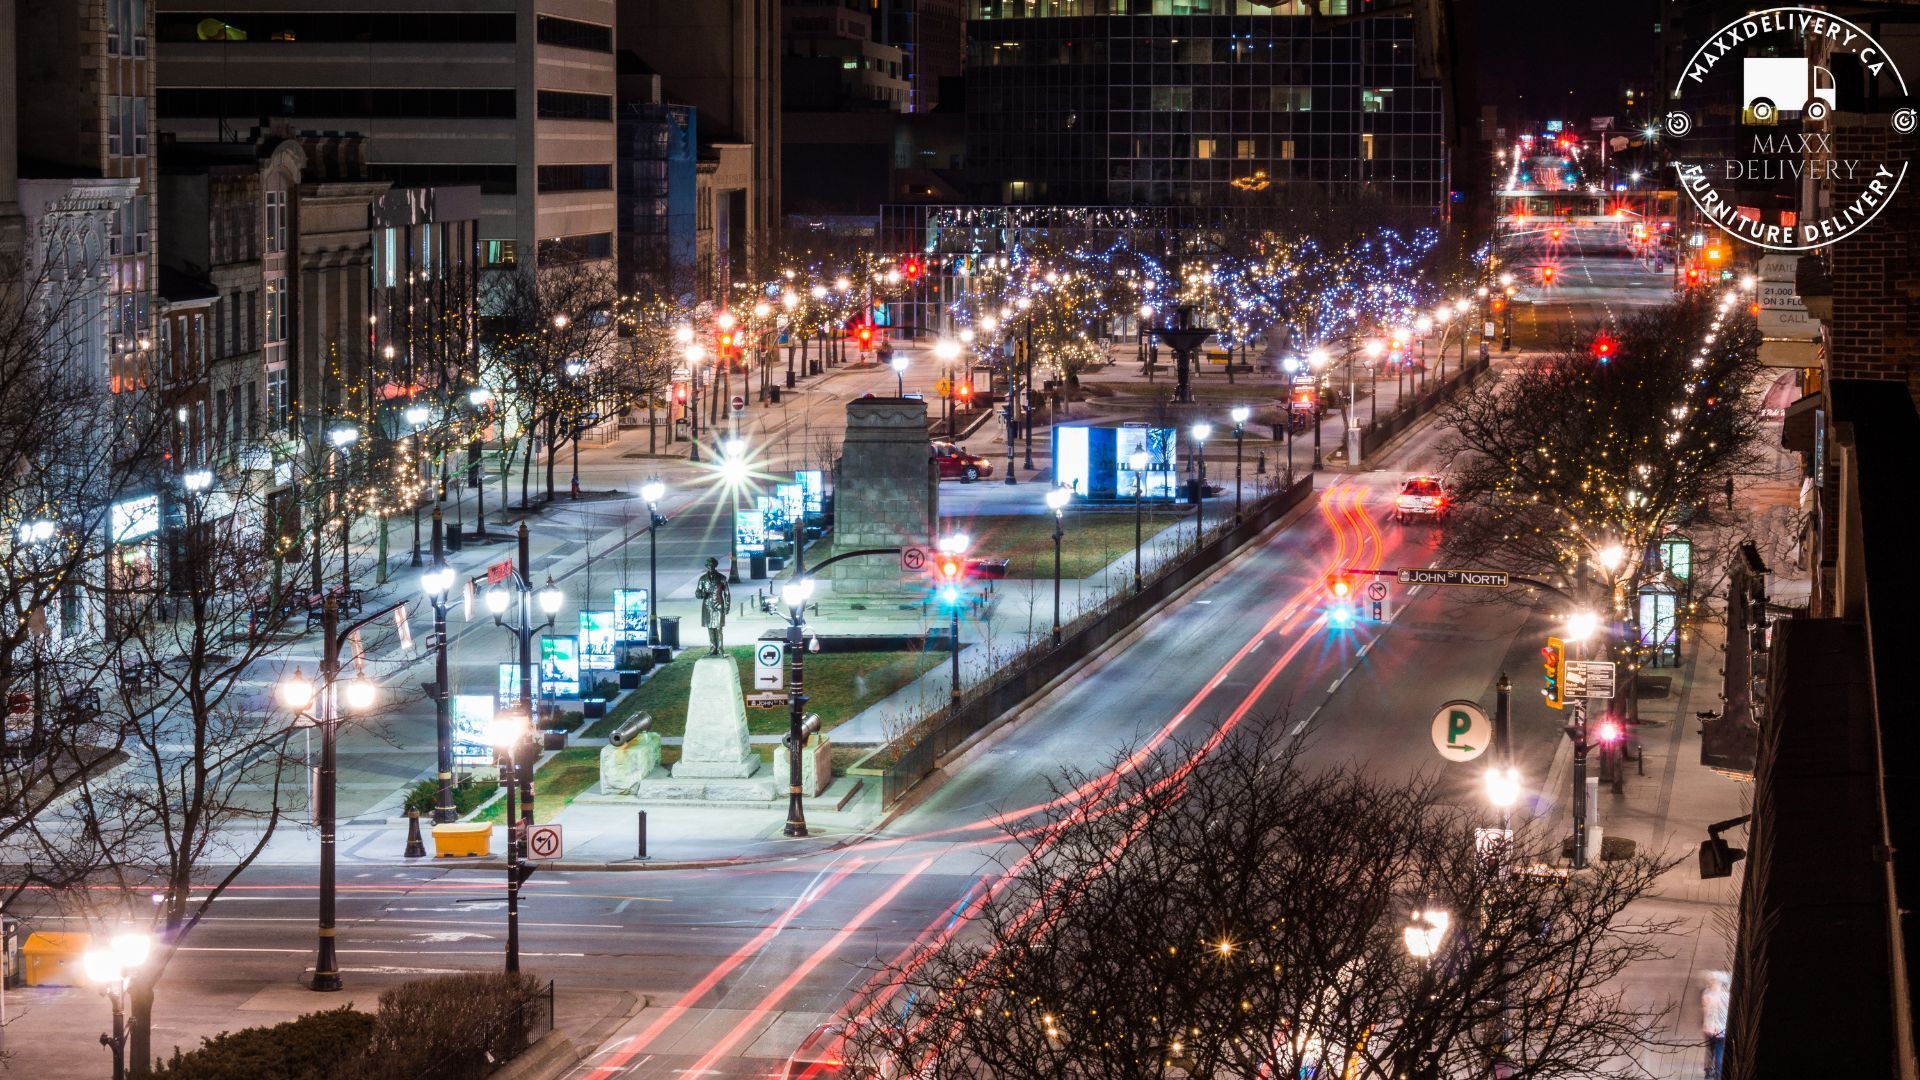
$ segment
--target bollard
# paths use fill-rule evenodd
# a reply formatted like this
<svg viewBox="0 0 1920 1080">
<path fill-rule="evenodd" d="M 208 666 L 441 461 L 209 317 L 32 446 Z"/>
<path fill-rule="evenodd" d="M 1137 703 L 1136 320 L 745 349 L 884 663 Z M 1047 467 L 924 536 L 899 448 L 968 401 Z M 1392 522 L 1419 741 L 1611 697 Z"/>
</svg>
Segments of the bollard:
<svg viewBox="0 0 1920 1080">
<path fill-rule="evenodd" d="M 1266 464 L 1264 452 L 1260 452 L 1257 456 L 1256 463 L 1256 475 L 1264 475 L 1266 472 Z"/>
<path fill-rule="evenodd" d="M 645 810 L 637 811 L 637 858 L 643 860 L 648 859 L 647 848 L 647 814 Z"/>
</svg>

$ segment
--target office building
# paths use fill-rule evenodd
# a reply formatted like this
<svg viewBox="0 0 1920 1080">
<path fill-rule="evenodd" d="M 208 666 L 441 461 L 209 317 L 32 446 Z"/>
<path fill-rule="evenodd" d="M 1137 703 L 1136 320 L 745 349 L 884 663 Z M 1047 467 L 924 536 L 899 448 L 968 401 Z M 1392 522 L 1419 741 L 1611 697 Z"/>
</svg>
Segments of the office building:
<svg viewBox="0 0 1920 1080">
<path fill-rule="evenodd" d="M 961 78 L 965 59 L 965 33 L 967 0 L 882 0 L 875 14 L 876 39 L 903 51 L 904 76 L 909 85 L 908 111 L 915 113 L 931 112 L 940 106 L 942 83 Z"/>
<path fill-rule="evenodd" d="M 503 269 L 553 258 L 612 259 L 614 246 L 614 0 L 471 0 L 455 12 L 428 0 L 378 5 L 337 1 L 243 0 L 211 8 L 182 0 L 160 0 L 156 23 L 159 63 L 158 111 L 161 128 L 185 141 L 229 141 L 278 122 L 300 132 L 353 131 L 366 134 L 366 178 L 412 189 L 472 185 L 480 190 L 481 269 Z"/>
<path fill-rule="evenodd" d="M 1445 202 L 1449 178 L 1441 83 L 1417 74 L 1413 12 L 1315 26 L 1302 2 L 1265 5 L 1235 0 L 972 0 L 968 31 L 966 175 L 970 196 L 981 202 L 1094 205 L 1356 202 L 1390 206 L 1439 207 Z M 1343 0 L 1318 5 L 1324 15 L 1347 14 Z"/>
<path fill-rule="evenodd" d="M 781 60 L 779 0 L 617 0 L 620 50 L 633 53 L 648 70 L 660 76 L 665 101 L 694 107 L 702 139 L 715 146 L 744 147 L 747 158 L 745 177 L 725 179 L 726 189 L 746 192 L 740 219 L 723 222 L 730 232 L 744 228 L 746 245 L 741 266 L 754 266 L 780 225 Z"/>
</svg>

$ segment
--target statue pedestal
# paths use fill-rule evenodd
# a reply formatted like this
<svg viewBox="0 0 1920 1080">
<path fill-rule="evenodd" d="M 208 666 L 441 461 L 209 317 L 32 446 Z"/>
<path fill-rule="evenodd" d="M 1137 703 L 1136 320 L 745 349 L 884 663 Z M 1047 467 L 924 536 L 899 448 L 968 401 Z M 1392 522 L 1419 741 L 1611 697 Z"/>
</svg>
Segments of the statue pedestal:
<svg viewBox="0 0 1920 1080">
<path fill-rule="evenodd" d="M 751 746 L 740 680 L 735 660 L 730 655 L 697 659 L 693 671 L 681 758 L 671 771 L 674 779 L 741 779 L 753 776 L 762 764 Z"/>
<path fill-rule="evenodd" d="M 661 735 L 646 730 L 623 746 L 606 746 L 601 749 L 599 760 L 601 793 L 608 795 L 633 795 L 638 793 L 642 781 L 649 778 L 660 763 Z"/>
</svg>

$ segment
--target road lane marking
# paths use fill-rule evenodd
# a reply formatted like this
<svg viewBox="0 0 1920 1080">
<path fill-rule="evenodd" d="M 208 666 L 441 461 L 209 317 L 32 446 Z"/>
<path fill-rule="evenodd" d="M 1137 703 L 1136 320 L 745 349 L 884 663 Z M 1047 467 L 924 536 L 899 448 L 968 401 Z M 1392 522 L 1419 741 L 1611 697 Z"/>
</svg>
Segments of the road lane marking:
<svg viewBox="0 0 1920 1080">
<path fill-rule="evenodd" d="M 1289 738 L 1297 736 L 1308 726 L 1308 720 L 1302 720 L 1295 725 L 1288 733 Z"/>
<path fill-rule="evenodd" d="M 1331 682 L 1326 693 L 1330 696 L 1336 693 L 1345 677 L 1345 673 Z"/>
</svg>

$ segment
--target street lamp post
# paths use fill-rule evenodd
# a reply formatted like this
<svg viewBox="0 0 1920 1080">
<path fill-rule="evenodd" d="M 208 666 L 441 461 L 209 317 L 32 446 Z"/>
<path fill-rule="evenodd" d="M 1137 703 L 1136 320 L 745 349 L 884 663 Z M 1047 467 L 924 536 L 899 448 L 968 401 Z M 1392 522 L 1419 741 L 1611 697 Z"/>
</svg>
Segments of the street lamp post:
<svg viewBox="0 0 1920 1080">
<path fill-rule="evenodd" d="M 1191 426 L 1190 433 L 1197 450 L 1197 475 L 1194 488 L 1194 500 L 1196 507 L 1196 530 L 1195 549 L 1197 550 L 1201 542 L 1204 530 L 1204 502 L 1206 494 L 1206 467 L 1204 454 L 1206 441 L 1212 433 L 1212 425 L 1204 420 Z"/>
<path fill-rule="evenodd" d="M 423 565 L 421 517 L 420 510 L 427 489 L 423 488 L 412 500 L 413 545 L 409 565 L 415 569 Z M 427 423 L 432 413 L 425 405 L 415 404 L 407 407 L 402 414 L 403 420 L 413 429 L 409 436 L 410 440 L 422 439 L 421 430 Z M 429 461 L 424 453 L 420 459 L 421 472 L 428 471 Z M 432 485 L 428 476 L 428 488 Z"/>
<path fill-rule="evenodd" d="M 704 357 L 705 349 L 697 343 L 690 343 L 691 328 L 682 328 L 689 336 L 684 352 L 688 367 L 688 378 L 689 400 L 686 412 L 689 440 L 689 462 L 699 462 L 699 412 L 700 362 Z"/>
<path fill-rule="evenodd" d="M 98 985 L 111 1004 L 112 1033 L 100 1035 L 100 1043 L 112 1050 L 112 1080 L 124 1080 L 126 1073 L 125 1053 L 128 1035 L 125 1022 L 125 1003 L 132 976 L 148 959 L 151 949 L 151 938 L 145 933 L 130 932 L 114 934 L 108 948 L 87 951 L 82 958 L 85 975 Z"/>
<path fill-rule="evenodd" d="M 1566 731 L 1573 742 L 1572 794 L 1573 832 L 1573 848 L 1572 865 L 1575 870 L 1587 867 L 1587 761 L 1589 748 L 1586 699 L 1574 698 L 1569 702 L 1575 716 Z M 1581 647 L 1599 628 L 1599 617 L 1592 612 L 1575 612 L 1567 621 L 1564 633 L 1569 644 Z"/>
<path fill-rule="evenodd" d="M 818 725 L 818 718 L 805 715 L 805 706 L 809 699 L 804 691 L 805 623 L 805 608 L 815 589 L 811 578 L 797 576 L 782 587 L 782 598 L 788 609 L 786 648 L 790 665 L 789 706 L 789 733 L 783 738 L 789 754 L 789 786 L 788 817 L 782 833 L 789 837 L 804 837 L 808 835 L 803 802 L 804 779 L 802 754 L 807 740 Z"/>
<path fill-rule="evenodd" d="M 477 539 L 487 538 L 484 504 L 484 482 L 480 472 L 483 458 L 483 446 L 480 431 L 477 427 L 469 449 L 468 485 L 475 491 L 476 505 L 476 522 L 470 536 Z M 478 417 L 483 415 L 492 399 L 492 392 L 485 387 L 477 386 L 468 391 L 468 400 Z"/>
<path fill-rule="evenodd" d="M 577 500 L 580 493 L 579 458 L 579 447 L 584 428 L 582 422 L 584 418 L 579 411 L 580 404 L 577 398 L 579 380 L 587 368 L 580 361 L 569 361 L 564 369 L 568 379 L 569 390 L 568 399 L 571 414 L 571 455 L 570 500 Z"/>
<path fill-rule="evenodd" d="M 1234 422 L 1235 454 L 1235 488 L 1234 517 L 1236 524 L 1242 520 L 1242 494 L 1243 442 L 1245 425 L 1250 416 L 1250 409 L 1245 406 L 1237 406 L 1231 410 L 1230 416 Z"/>
<path fill-rule="evenodd" d="M 734 435 L 723 441 L 721 447 L 723 455 L 722 470 L 727 483 L 731 512 L 727 527 L 730 545 L 728 580 L 730 584 L 737 584 L 742 582 L 738 566 L 738 507 L 740 486 L 747 480 L 746 441 Z"/>
<path fill-rule="evenodd" d="M 532 640 L 534 635 L 554 625 L 555 618 L 564 601 L 564 595 L 550 577 L 543 589 L 535 590 L 531 583 L 529 529 L 523 521 L 518 530 L 518 566 L 513 572 L 506 588 L 496 585 L 488 589 L 485 601 L 496 625 L 508 630 L 516 637 L 520 670 L 520 702 L 531 726 L 535 714 L 534 671 Z M 524 827 L 531 827 L 534 819 L 534 792 L 533 769 L 529 767 L 520 779 L 521 813 Z M 516 620 L 508 623 L 506 614 L 510 606 L 518 606 Z M 534 622 L 535 604 L 544 617 L 544 622 Z"/>
<path fill-rule="evenodd" d="M 1314 398 L 1312 410 L 1313 438 L 1314 454 L 1312 464 L 1313 471 L 1319 471 L 1323 469 L 1319 373 L 1329 362 L 1329 355 L 1324 348 L 1316 348 L 1310 351 L 1308 358 L 1309 371 L 1314 375 Z"/>
<path fill-rule="evenodd" d="M 937 541 L 937 549 L 958 565 L 959 571 L 944 589 L 942 599 L 948 606 L 951 620 L 950 629 L 950 702 L 957 707 L 961 694 L 959 653 L 960 595 L 957 582 L 960 576 L 964 576 L 964 556 L 970 545 L 970 537 L 965 534 L 954 534 Z"/>
<path fill-rule="evenodd" d="M 447 628 L 448 594 L 455 575 L 453 568 L 446 564 L 444 549 L 444 524 L 440 507 L 436 506 L 433 513 L 431 535 L 433 568 L 422 575 L 422 588 L 429 598 L 434 616 L 433 645 L 436 655 L 433 689 L 437 756 L 437 783 L 433 820 L 438 823 L 450 823 L 457 819 L 453 798 L 450 699 L 449 646 Z"/>
<path fill-rule="evenodd" d="M 507 900 L 507 930 L 504 967 L 505 973 L 512 974 L 519 972 L 519 944 L 518 911 L 521 886 L 532 867 L 526 859 L 526 837 L 532 823 L 530 809 L 526 821 L 517 821 L 515 811 L 515 795 L 519 749 L 530 741 L 531 729 L 529 713 L 519 710 L 497 715 L 489 725 L 487 734 L 499 757 L 505 797 Z M 525 771 L 530 774 L 533 766 L 529 762 Z"/>
<path fill-rule="evenodd" d="M 659 513 L 658 506 L 665 493 L 665 486 L 656 475 L 642 486 L 641 494 L 648 507 L 650 517 L 649 534 L 650 545 L 649 558 L 649 623 L 648 644 L 651 649 L 659 646 L 659 616 L 660 600 L 657 577 L 657 547 L 658 529 L 668 521 Z"/>
<path fill-rule="evenodd" d="M 907 368 L 909 360 L 903 352 L 896 352 L 890 361 L 890 365 L 895 373 L 897 380 L 897 396 L 904 397 L 904 372 Z"/>
<path fill-rule="evenodd" d="M 1052 642 L 1057 647 L 1061 642 L 1061 576 L 1063 525 L 1063 512 L 1072 495 L 1071 488 L 1057 485 L 1046 493 L 1045 500 L 1054 517 L 1052 536 L 1054 552 Z"/>
<path fill-rule="evenodd" d="M 329 593 L 322 598 L 323 655 L 319 668 L 320 682 L 317 687 L 297 669 L 279 684 L 278 693 L 283 706 L 322 729 L 322 756 L 317 778 L 316 815 L 320 832 L 320 871 L 317 951 L 311 990 L 336 991 L 342 987 L 337 960 L 336 935 L 336 867 L 337 839 L 336 816 L 337 732 L 343 701 L 346 709 L 360 712 L 372 707 L 375 693 L 373 685 L 360 677 L 349 681 L 343 696 L 338 686 L 340 639 L 337 598 Z"/>
<path fill-rule="evenodd" d="M 1144 472 L 1150 461 L 1150 456 L 1146 450 L 1142 449 L 1133 452 L 1129 457 L 1129 464 L 1134 474 L 1135 532 L 1134 582 L 1136 595 L 1142 590 L 1142 559 L 1143 525 L 1142 504 L 1144 488 Z"/>
</svg>

